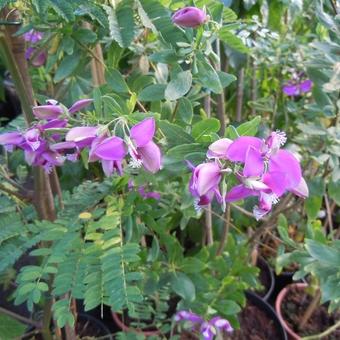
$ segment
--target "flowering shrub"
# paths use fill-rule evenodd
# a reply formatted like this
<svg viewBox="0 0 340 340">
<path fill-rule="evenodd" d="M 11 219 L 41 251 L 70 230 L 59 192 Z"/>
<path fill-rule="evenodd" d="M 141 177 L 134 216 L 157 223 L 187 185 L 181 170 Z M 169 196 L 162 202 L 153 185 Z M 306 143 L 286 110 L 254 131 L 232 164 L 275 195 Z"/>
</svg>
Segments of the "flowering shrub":
<svg viewBox="0 0 340 340">
<path fill-rule="evenodd" d="M 265 249 L 271 249 L 281 268 L 293 261 L 300 264 L 299 277 L 312 272 L 324 290 L 331 281 L 324 280 L 323 261 L 312 248 L 337 255 L 336 244 L 337 233 L 333 220 L 338 202 L 339 150 L 337 59 L 337 22 L 317 4 L 309 5 L 303 16 L 294 16 L 298 3 L 240 4 L 230 8 L 216 0 L 197 1 L 195 7 L 182 3 L 167 3 L 156 0 L 122 0 L 114 4 L 89 1 L 32 1 L 32 5 L 21 3 L 22 21 L 11 19 L 15 5 L 5 1 L 5 22 L 0 32 L 0 57 L 10 73 L 24 114 L 1 129 L 0 143 L 3 147 L 0 170 L 0 273 L 15 285 L 14 304 L 26 303 L 30 311 L 43 310 L 44 319 L 41 329 L 44 339 L 51 339 L 51 318 L 55 329 L 66 327 L 67 340 L 75 338 L 76 300 L 82 300 L 86 311 L 105 305 L 128 320 L 130 328 L 155 330 L 164 338 L 187 331 L 208 340 L 221 337 L 240 327 L 237 315 L 246 304 L 245 291 L 259 288 L 254 258 Z M 22 266 L 17 274 L 12 267 L 21 256 L 33 257 L 34 265 Z M 305 16 L 311 18 L 311 34 L 302 37 L 294 31 L 304 27 Z M 286 235 L 294 228 L 307 237 L 296 242 Z M 314 236 L 314 227 L 323 224 L 325 237 Z M 305 262 L 295 260 L 302 254 L 313 265 L 303 268 Z M 275 239 L 275 247 L 266 244 L 266 236 Z M 319 222 L 323 213 L 327 214 L 327 221 Z M 327 259 L 327 271 L 334 261 Z M 281 227 L 284 214 L 287 228 Z M 326 296 L 338 299 L 334 292 Z"/>
</svg>

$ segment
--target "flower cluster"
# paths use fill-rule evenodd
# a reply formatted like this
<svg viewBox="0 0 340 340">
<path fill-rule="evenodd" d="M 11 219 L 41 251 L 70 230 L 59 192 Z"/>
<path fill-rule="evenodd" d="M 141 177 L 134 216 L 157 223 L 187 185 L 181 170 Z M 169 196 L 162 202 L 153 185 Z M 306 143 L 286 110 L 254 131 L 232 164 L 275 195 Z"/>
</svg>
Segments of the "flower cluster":
<svg viewBox="0 0 340 340">
<path fill-rule="evenodd" d="M 47 57 L 47 52 L 43 50 L 44 51 L 40 51 L 37 47 L 38 42 L 43 38 L 43 33 L 38 31 L 30 30 L 30 31 L 25 33 L 24 36 L 25 41 L 27 42 L 29 46 L 28 47 L 25 52 L 25 56 L 26 60 L 30 60 L 31 64 L 36 67 L 39 67 L 45 64 Z"/>
<path fill-rule="evenodd" d="M 289 191 L 305 199 L 308 195 L 308 187 L 302 175 L 300 163 L 292 153 L 281 148 L 286 142 L 285 133 L 277 131 L 272 133 L 265 140 L 250 136 L 242 136 L 233 141 L 226 138 L 221 139 L 210 145 L 207 154 L 208 161 L 192 168 L 192 175 L 189 186 L 190 193 L 196 198 L 196 203 L 198 207 L 209 204 L 215 196 L 219 203 L 223 205 L 227 202 L 232 202 L 253 196 L 258 198 L 258 203 L 252 211 L 257 220 L 267 214 L 283 194 Z M 229 173 L 234 174 L 239 184 L 233 187 L 227 192 L 221 194 L 220 187 Z"/>
<path fill-rule="evenodd" d="M 287 96 L 292 96 L 294 97 L 299 96 L 310 91 L 313 85 L 312 81 L 310 79 L 306 79 L 304 78 L 304 74 L 305 73 L 302 72 L 298 73 L 293 73 L 291 78 L 287 83 L 283 85 L 282 90 Z"/>
<path fill-rule="evenodd" d="M 75 102 L 69 109 L 53 100 L 48 100 L 45 105 L 33 107 L 33 113 L 40 121 L 22 133 L 18 131 L 5 133 L 0 136 L 0 145 L 4 146 L 7 151 L 11 151 L 16 147 L 24 149 L 26 162 L 30 165 L 42 166 L 48 174 L 54 167 L 63 165 L 65 160 L 76 161 L 83 149 L 87 148 L 89 155 L 88 162 L 100 161 L 106 176 L 110 176 L 115 171 L 121 175 L 123 171 L 122 167 L 125 156 L 129 154 L 131 158 L 130 166 L 134 168 L 143 166 L 147 171 L 154 173 L 161 169 L 161 153 L 159 148 L 152 140 L 155 133 L 155 119 L 147 118 L 130 129 L 123 117 L 119 118 L 105 126 L 77 126 L 72 128 L 68 127 L 69 119 L 74 114 L 92 103 L 92 99 L 83 99 Z M 122 124 L 124 132 L 123 138 L 117 136 L 108 129 L 109 125 L 114 122 Z"/>
<path fill-rule="evenodd" d="M 211 340 L 220 332 L 225 332 L 230 333 L 234 331 L 228 320 L 222 318 L 218 316 L 213 318 L 209 321 L 205 321 L 203 318 L 196 314 L 188 311 L 180 311 L 175 314 L 174 321 L 177 322 L 187 321 L 191 323 L 191 330 L 198 326 L 201 334 L 205 340 Z"/>
</svg>

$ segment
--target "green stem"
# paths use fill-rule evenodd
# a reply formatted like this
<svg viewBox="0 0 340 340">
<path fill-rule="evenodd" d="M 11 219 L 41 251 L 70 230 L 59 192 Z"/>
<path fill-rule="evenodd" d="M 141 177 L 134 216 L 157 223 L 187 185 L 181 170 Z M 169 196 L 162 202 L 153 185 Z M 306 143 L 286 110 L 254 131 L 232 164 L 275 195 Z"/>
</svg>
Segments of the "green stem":
<svg viewBox="0 0 340 340">
<path fill-rule="evenodd" d="M 302 337 L 301 340 L 317 340 L 322 339 L 327 336 L 333 332 L 338 328 L 340 327 L 340 320 L 332 326 L 328 328 L 328 329 L 323 332 L 319 334 L 305 337 Z"/>
</svg>

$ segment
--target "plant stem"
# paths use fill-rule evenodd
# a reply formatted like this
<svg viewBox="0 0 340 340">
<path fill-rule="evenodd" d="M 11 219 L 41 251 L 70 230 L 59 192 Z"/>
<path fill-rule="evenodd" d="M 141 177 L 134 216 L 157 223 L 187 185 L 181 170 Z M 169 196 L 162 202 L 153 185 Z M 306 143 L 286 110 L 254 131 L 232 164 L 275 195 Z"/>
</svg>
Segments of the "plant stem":
<svg viewBox="0 0 340 340">
<path fill-rule="evenodd" d="M 230 225 L 230 216 L 231 218 L 230 204 L 228 204 L 226 210 L 225 215 L 225 219 L 223 227 L 223 229 L 220 242 L 216 255 L 219 256 L 222 254 L 226 244 L 228 237 Z"/>
<path fill-rule="evenodd" d="M 241 122 L 242 118 L 243 100 L 244 88 L 244 69 L 243 67 L 239 70 L 238 75 L 237 94 L 236 116 L 236 120 L 237 122 Z"/>
<path fill-rule="evenodd" d="M 21 192 L 13 191 L 7 188 L 1 184 L 0 185 L 0 191 L 2 191 L 10 195 L 12 195 L 20 199 L 21 200 L 26 201 L 30 199 L 30 197 L 20 193 Z"/>
<path fill-rule="evenodd" d="M 213 239 L 212 220 L 212 209 L 211 204 L 209 204 L 205 212 L 205 224 L 206 240 L 206 244 L 208 245 L 212 245 L 213 243 Z M 211 117 L 211 97 L 209 93 L 204 99 L 204 109 L 208 117 Z"/>
<path fill-rule="evenodd" d="M 302 316 L 299 323 L 299 329 L 303 329 L 311 316 L 315 310 L 319 305 L 321 296 L 321 294 L 320 290 L 318 290 L 312 300 L 305 312 Z"/>
<path fill-rule="evenodd" d="M 252 102 L 256 102 L 257 98 L 257 76 L 256 78 L 257 69 L 254 58 L 251 58 L 251 68 L 252 72 L 251 81 L 251 100 Z M 254 115 L 256 115 L 256 109 L 253 105 L 251 109 L 251 114 Z"/>
<path fill-rule="evenodd" d="M 330 231 L 330 235 L 333 240 L 334 240 L 334 229 L 332 217 L 332 210 L 330 206 L 329 200 L 327 194 L 325 194 L 324 197 L 325 203 L 327 214 L 327 219 Z"/>
<path fill-rule="evenodd" d="M 0 307 L 0 313 L 6 314 L 7 315 L 13 318 L 26 324 L 31 325 L 38 329 L 42 326 L 41 325 L 40 323 L 22 316 L 17 314 L 2 307 Z"/>
<path fill-rule="evenodd" d="M 316 335 L 306 336 L 308 337 L 302 337 L 301 340 L 317 340 L 325 338 L 325 337 L 333 332 L 338 328 L 340 327 L 340 320 L 332 326 L 328 328 L 328 329 L 321 333 Z"/>
<path fill-rule="evenodd" d="M 219 132 L 220 136 L 224 136 L 226 124 L 225 117 L 225 93 L 223 88 L 221 94 L 217 94 L 217 116 L 220 122 L 220 128 Z M 217 71 L 221 71 L 221 56 L 220 41 L 218 38 L 216 41 L 216 53 L 219 59 L 218 63 L 216 63 L 215 67 Z"/>
</svg>

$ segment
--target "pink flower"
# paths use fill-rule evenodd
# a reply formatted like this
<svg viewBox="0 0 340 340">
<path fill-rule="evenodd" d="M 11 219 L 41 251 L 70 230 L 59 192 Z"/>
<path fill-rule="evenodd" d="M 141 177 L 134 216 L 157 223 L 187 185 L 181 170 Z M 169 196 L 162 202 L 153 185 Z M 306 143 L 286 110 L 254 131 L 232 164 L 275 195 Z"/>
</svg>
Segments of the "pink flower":
<svg viewBox="0 0 340 340">
<path fill-rule="evenodd" d="M 196 197 L 198 206 L 206 205 L 210 203 L 215 195 L 219 202 L 221 200 L 221 196 L 219 190 L 219 184 L 222 177 L 221 174 L 221 168 L 217 163 L 213 162 L 207 162 L 199 165 L 193 168 L 193 173 L 189 185 L 189 189 L 192 195 Z"/>
<path fill-rule="evenodd" d="M 71 114 L 79 111 L 91 104 L 93 101 L 93 99 L 81 99 L 72 104 L 72 105 L 68 110 Z"/>
<path fill-rule="evenodd" d="M 128 145 L 128 149 L 130 154 L 132 158 L 131 167 L 139 167 L 142 165 L 148 172 L 155 173 L 160 170 L 161 166 L 161 153 L 159 147 L 151 140 L 154 136 L 155 132 L 155 122 L 154 118 L 146 118 L 141 122 L 135 125 L 131 128 L 130 135 L 130 142 Z"/>
<path fill-rule="evenodd" d="M 201 25 L 207 21 L 207 17 L 204 11 L 198 8 L 194 7 L 185 7 L 175 12 L 172 18 L 173 23 L 174 23 L 180 26 L 190 28 L 194 28 Z"/>
</svg>

